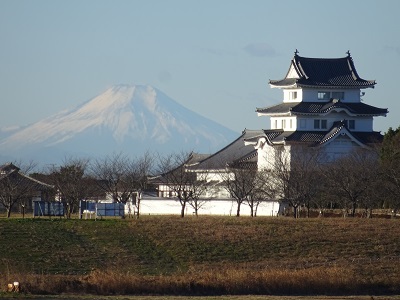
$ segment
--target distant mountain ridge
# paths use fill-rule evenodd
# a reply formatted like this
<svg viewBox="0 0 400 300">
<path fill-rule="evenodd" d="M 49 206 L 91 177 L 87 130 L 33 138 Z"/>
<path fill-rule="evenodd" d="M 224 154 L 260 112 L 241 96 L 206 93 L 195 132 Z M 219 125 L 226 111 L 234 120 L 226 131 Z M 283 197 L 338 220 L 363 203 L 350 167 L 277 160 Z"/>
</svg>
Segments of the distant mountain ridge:
<svg viewBox="0 0 400 300">
<path fill-rule="evenodd" d="M 159 90 L 151 86 L 137 85 L 115 85 L 96 97 L 71 110 L 63 111 L 28 126 L 8 132 L 4 130 L 0 136 L 0 159 L 4 160 L 8 158 L 37 160 L 46 163 L 54 163 L 67 156 L 86 156 L 97 157 L 117 152 L 123 152 L 127 154 L 139 155 L 148 150 L 163 153 L 191 150 L 203 153 L 211 153 L 224 146 L 239 135 L 235 132 L 182 106 Z"/>
</svg>

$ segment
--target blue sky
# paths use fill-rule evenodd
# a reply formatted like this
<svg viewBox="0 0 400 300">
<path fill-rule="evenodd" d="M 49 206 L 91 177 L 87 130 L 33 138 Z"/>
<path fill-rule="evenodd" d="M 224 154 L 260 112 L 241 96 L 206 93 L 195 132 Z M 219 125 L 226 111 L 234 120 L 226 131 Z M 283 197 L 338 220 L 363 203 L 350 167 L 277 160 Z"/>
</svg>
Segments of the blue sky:
<svg viewBox="0 0 400 300">
<path fill-rule="evenodd" d="M 388 116 L 375 118 L 375 130 L 385 132 L 390 127 L 400 126 L 400 98 L 397 91 L 400 66 L 400 1 L 396 0 L 277 1 L 263 0 L 167 0 L 108 0 L 53 0 L 43 1 L 0 0 L 0 95 L 2 107 L 0 111 L 0 128 L 33 123 L 65 109 L 72 108 L 96 96 L 114 84 L 149 84 L 159 89 L 184 106 L 240 133 L 244 128 L 257 129 L 270 127 L 268 118 L 257 117 L 254 109 L 282 102 L 282 90 L 271 89 L 268 84 L 269 79 L 282 79 L 285 75 L 296 48 L 305 57 L 343 57 L 350 51 L 360 76 L 365 79 L 376 79 L 376 89 L 366 89 L 365 103 L 390 110 Z"/>
</svg>

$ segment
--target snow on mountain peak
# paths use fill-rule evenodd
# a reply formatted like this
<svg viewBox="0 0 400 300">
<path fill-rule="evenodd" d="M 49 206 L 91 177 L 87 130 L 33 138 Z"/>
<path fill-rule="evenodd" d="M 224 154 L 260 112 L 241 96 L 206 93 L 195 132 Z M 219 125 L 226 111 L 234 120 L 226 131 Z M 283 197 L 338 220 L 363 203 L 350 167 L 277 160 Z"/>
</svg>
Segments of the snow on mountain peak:
<svg viewBox="0 0 400 300">
<path fill-rule="evenodd" d="M 92 153 L 100 152 L 105 153 L 114 150 L 134 150 L 154 148 L 162 148 L 179 151 L 184 148 L 200 152 L 207 152 L 218 149 L 236 137 L 236 133 L 222 126 L 187 109 L 152 86 L 123 84 L 113 86 L 94 98 L 73 109 L 61 112 L 18 130 L 13 134 L 2 139 L 0 135 L 0 148 L 12 153 L 18 150 L 28 150 L 32 148 L 38 149 L 55 147 Z"/>
</svg>

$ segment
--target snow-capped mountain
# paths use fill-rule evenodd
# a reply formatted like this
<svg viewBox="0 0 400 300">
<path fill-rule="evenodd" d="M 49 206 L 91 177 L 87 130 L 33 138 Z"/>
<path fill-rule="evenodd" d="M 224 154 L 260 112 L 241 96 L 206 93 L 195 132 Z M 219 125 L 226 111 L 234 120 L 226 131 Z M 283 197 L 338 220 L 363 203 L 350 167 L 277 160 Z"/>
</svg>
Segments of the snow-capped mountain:
<svg viewBox="0 0 400 300">
<path fill-rule="evenodd" d="M 117 152 L 122 152 L 126 154 L 139 155 L 148 150 L 163 153 L 179 152 L 184 150 L 205 153 L 211 153 L 224 146 L 237 136 L 237 133 L 182 106 L 154 87 L 138 85 L 117 85 L 108 89 L 103 93 L 72 110 L 61 112 L 15 131 L 11 135 L 0 136 L 0 159 L 31 159 L 46 163 L 56 163 L 68 156 L 98 157 Z"/>
</svg>

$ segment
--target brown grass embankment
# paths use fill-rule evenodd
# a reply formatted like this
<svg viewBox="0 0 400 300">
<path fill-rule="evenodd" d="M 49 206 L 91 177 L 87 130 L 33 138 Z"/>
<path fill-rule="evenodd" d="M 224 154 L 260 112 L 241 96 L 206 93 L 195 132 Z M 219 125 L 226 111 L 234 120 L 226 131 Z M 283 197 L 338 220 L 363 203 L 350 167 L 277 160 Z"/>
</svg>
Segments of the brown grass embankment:
<svg viewBox="0 0 400 300">
<path fill-rule="evenodd" d="M 7 282 L 18 280 L 24 292 L 41 294 L 54 293 L 141 294 L 195 295 L 248 294 L 312 295 L 381 294 L 400 293 L 400 231 L 399 220 L 373 219 L 302 219 L 274 218 L 190 217 L 182 219 L 175 217 L 143 217 L 138 220 L 0 220 L 0 275 L 0 283 L 3 288 Z"/>
</svg>

